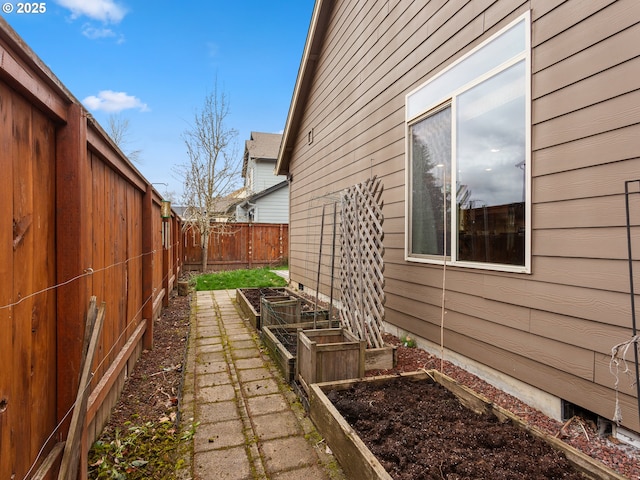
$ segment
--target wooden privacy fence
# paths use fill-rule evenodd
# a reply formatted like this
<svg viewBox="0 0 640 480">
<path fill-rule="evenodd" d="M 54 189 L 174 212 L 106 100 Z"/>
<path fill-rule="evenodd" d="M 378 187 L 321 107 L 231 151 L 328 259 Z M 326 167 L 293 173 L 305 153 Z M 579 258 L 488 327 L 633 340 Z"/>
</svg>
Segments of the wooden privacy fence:
<svg viewBox="0 0 640 480">
<path fill-rule="evenodd" d="M 255 268 L 265 266 L 284 264 L 288 261 L 288 224 L 237 223 L 220 223 L 215 226 L 209 239 L 208 260 L 208 267 L 212 270 L 225 270 L 243 268 Z M 183 234 L 183 264 L 185 269 L 201 269 L 202 251 L 199 232 L 189 227 Z"/>
<path fill-rule="evenodd" d="M 172 211 L 171 218 L 161 219 L 161 198 L 75 98 L 0 17 L 0 230 L 0 431 L 0 479 L 30 479 L 51 451 L 60 451 L 60 446 L 67 438 L 72 408 L 78 392 L 87 306 L 92 295 L 105 305 L 104 321 L 92 364 L 86 414 L 81 430 L 83 450 L 79 458 L 86 464 L 86 448 L 103 426 L 130 370 L 143 349 L 153 347 L 153 321 L 166 303 L 181 268 L 181 221 Z M 53 462 L 53 472 L 42 478 L 53 478 L 60 458 Z"/>
</svg>

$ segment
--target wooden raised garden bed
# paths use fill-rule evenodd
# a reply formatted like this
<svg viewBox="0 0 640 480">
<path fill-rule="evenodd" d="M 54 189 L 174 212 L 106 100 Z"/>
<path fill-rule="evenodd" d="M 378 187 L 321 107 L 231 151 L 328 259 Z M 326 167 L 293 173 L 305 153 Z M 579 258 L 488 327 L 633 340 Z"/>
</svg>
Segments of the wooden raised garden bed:
<svg viewBox="0 0 640 480">
<path fill-rule="evenodd" d="M 329 311 L 326 309 L 319 309 L 314 312 L 314 306 L 312 302 L 308 302 L 307 300 L 303 300 L 303 306 L 308 307 L 301 310 L 301 323 L 311 323 L 313 326 L 314 318 L 317 323 L 323 320 L 329 320 Z"/>
<path fill-rule="evenodd" d="M 305 322 L 303 323 L 279 326 L 280 325 L 273 325 L 263 326 L 261 332 L 262 341 L 271 353 L 271 355 L 287 382 L 291 383 L 295 380 L 296 368 L 297 346 L 297 336 L 299 329 L 312 329 L 314 326 L 313 322 Z M 320 320 L 316 319 L 316 328 L 330 328 L 338 326 L 336 321 L 332 326 L 327 319 Z"/>
<path fill-rule="evenodd" d="M 236 299 L 243 314 L 247 316 L 253 327 L 260 331 L 263 323 L 260 299 L 264 297 L 286 297 L 290 299 L 298 299 L 300 302 L 300 318 L 295 321 L 292 318 L 290 324 L 313 322 L 315 316 L 316 321 L 329 319 L 329 312 L 325 309 L 319 309 L 314 312 L 315 308 L 314 303 L 291 289 L 283 287 L 275 288 L 245 288 L 236 290 Z M 270 298 L 271 302 L 276 299 Z"/>
<path fill-rule="evenodd" d="M 365 351 L 365 371 L 374 370 L 388 370 L 396 367 L 397 363 L 397 346 L 385 345 L 384 347 L 376 348 L 367 348 Z"/>
<path fill-rule="evenodd" d="M 331 449 L 348 477 L 365 480 L 417 478 L 492 478 L 581 478 L 623 480 L 622 476 L 601 463 L 559 440 L 528 425 L 517 416 L 493 404 L 466 387 L 435 371 L 412 373 L 314 384 L 309 386 L 309 408 L 312 421 Z M 437 414 L 442 411 L 453 412 L 461 419 L 453 421 Z M 480 430 L 472 434 L 465 429 L 471 424 Z M 491 462 L 498 458 L 502 461 L 495 467 Z M 383 463 L 394 472 L 393 476 L 384 468 Z M 354 427 L 345 417 L 352 418 Z M 396 433 L 396 424 L 402 433 Z M 433 390 L 433 396 L 427 390 Z"/>
<path fill-rule="evenodd" d="M 365 368 L 365 357 L 366 341 L 362 341 L 346 329 L 342 328 L 329 329 L 299 330 L 297 340 L 297 354 L 296 377 L 308 394 L 310 385 L 315 383 L 364 377 Z"/>
<path fill-rule="evenodd" d="M 260 311 L 261 313 L 260 330 L 267 326 L 273 326 L 300 323 L 301 315 L 301 301 L 293 296 L 285 295 L 287 296 L 267 297 L 262 297 L 260 301 L 261 307 Z"/>
<path fill-rule="evenodd" d="M 329 321 L 329 312 L 326 308 L 316 310 L 313 302 L 297 294 L 292 289 L 283 288 L 266 288 L 236 289 L 236 301 L 255 329 L 263 331 L 263 327 L 280 325 L 280 320 L 290 320 L 283 328 L 276 331 L 272 328 L 269 335 L 262 335 L 263 340 L 267 347 L 272 351 L 274 359 L 285 375 L 288 381 L 288 373 L 292 371 L 295 378 L 295 367 L 297 344 L 297 328 L 308 329 L 315 329 L 336 328 L 340 325 L 338 320 Z M 393 368 L 396 364 L 396 346 L 386 346 L 381 348 L 366 348 L 365 353 L 365 370 L 380 370 Z M 293 337 L 293 341 L 287 346 L 274 340 L 274 332 L 281 336 Z M 300 301 L 299 320 L 294 323 L 294 318 L 289 314 L 297 312 L 296 298 Z M 269 302 L 270 308 L 266 309 L 260 308 L 262 299 Z M 271 313 L 276 313 L 275 317 L 281 318 L 268 318 Z M 281 314 L 276 314 L 280 308 Z"/>
<path fill-rule="evenodd" d="M 236 289 L 236 300 L 243 314 L 247 316 L 252 326 L 258 330 L 261 328 L 261 317 L 259 300 L 263 292 L 269 296 L 280 295 L 285 295 L 285 289 L 281 288 L 265 289 L 253 288 L 251 289 Z M 252 299 L 257 297 L 257 301 Z"/>
<path fill-rule="evenodd" d="M 295 378 L 296 360 L 297 334 L 298 326 L 265 326 L 262 330 L 262 341 L 269 350 L 274 361 L 282 373 L 285 380 L 289 383 L 293 382 Z"/>
</svg>

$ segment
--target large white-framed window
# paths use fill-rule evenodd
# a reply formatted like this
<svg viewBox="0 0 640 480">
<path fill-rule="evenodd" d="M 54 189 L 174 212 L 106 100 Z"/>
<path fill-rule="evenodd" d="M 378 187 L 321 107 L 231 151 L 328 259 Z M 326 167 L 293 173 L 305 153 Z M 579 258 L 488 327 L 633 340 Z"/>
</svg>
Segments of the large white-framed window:
<svg viewBox="0 0 640 480">
<path fill-rule="evenodd" d="M 409 261 L 432 263 L 450 263 L 455 265 L 504 271 L 529 273 L 531 252 L 531 198 L 530 45 L 530 16 L 527 12 L 406 96 L 406 126 L 407 130 L 406 163 L 406 227 L 405 258 Z"/>
</svg>

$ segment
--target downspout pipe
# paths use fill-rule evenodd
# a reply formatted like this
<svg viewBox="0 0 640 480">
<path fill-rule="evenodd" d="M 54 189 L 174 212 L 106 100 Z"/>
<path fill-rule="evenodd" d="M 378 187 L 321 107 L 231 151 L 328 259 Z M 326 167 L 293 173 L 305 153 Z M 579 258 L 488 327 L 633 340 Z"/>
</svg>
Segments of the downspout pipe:
<svg viewBox="0 0 640 480">
<path fill-rule="evenodd" d="M 640 180 L 630 180 L 625 182 L 625 196 L 626 218 L 627 245 L 628 247 L 628 262 L 629 276 L 632 325 L 632 334 L 635 340 L 637 333 L 637 329 L 635 303 L 634 280 L 631 232 L 630 205 L 629 198 L 630 195 L 629 186 L 632 182 L 640 185 Z M 637 341 L 634 347 L 635 373 L 635 379 L 637 394 L 639 416 L 640 418 L 640 376 L 639 369 L 638 348 Z M 636 191 L 630 193 L 640 193 Z"/>
</svg>

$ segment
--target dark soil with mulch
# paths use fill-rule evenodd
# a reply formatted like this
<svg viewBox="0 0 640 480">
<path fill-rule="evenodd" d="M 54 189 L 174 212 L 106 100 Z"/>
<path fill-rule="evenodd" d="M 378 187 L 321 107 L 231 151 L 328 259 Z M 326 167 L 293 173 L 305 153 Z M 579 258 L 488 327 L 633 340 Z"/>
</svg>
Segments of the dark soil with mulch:
<svg viewBox="0 0 640 480">
<path fill-rule="evenodd" d="M 453 479 L 585 479 L 572 466 L 563 455 L 541 440 L 534 437 L 511 423 L 502 423 L 493 415 L 477 414 L 463 406 L 453 394 L 437 383 L 403 381 L 398 377 L 382 384 L 359 383 L 347 390 L 329 392 L 327 396 L 388 472 L 396 480 Z"/>
<path fill-rule="evenodd" d="M 185 359 L 190 319 L 190 296 L 177 296 L 175 289 L 169 300 L 169 306 L 164 308 L 154 327 L 154 349 L 144 350 L 127 380 L 118 402 L 112 410 L 110 419 L 102 434 L 103 439 L 112 438 L 116 429 L 125 430 L 129 422 L 137 424 L 148 422 L 155 422 L 168 418 L 177 424 L 183 377 L 183 363 Z"/>
<path fill-rule="evenodd" d="M 260 312 L 261 306 L 261 298 L 265 297 L 286 295 L 289 293 L 283 288 L 276 288 L 267 287 L 263 288 L 253 288 L 241 289 L 246 299 L 252 306 L 256 312 Z M 301 303 L 301 312 L 314 312 L 314 304 L 315 300 L 306 295 L 298 294 L 300 298 L 306 300 Z M 319 302 L 318 304 L 318 308 L 327 308 Z"/>
<path fill-rule="evenodd" d="M 268 288 L 253 288 L 241 289 L 248 302 L 250 303 L 256 312 L 260 312 L 261 304 L 261 297 L 280 296 L 285 294 L 285 288 Z"/>
<path fill-rule="evenodd" d="M 164 417 L 175 417 L 179 412 L 179 401 L 183 375 L 181 370 L 185 357 L 189 327 L 190 297 L 179 297 L 172 293 L 169 304 L 156 323 L 154 333 L 155 349 L 144 352 L 131 373 L 120 399 L 103 434 L 112 436 L 115 429 L 124 427 L 134 416 L 137 423 L 141 421 L 156 421 Z M 599 435 L 596 425 L 588 420 L 577 417 L 570 419 L 564 423 L 556 421 L 464 370 L 421 349 L 403 346 L 397 337 L 385 334 L 385 342 L 398 346 L 396 367 L 390 370 L 368 371 L 367 376 L 399 373 L 427 369 L 436 369 L 487 398 L 494 403 L 515 413 L 529 424 L 548 434 L 559 438 L 629 478 L 640 478 L 640 455 L 637 450 L 621 445 L 613 438 Z M 431 466 L 435 469 L 434 477 L 421 477 L 458 479 L 467 478 L 499 478 L 493 469 L 489 475 L 471 473 L 463 474 L 440 475 L 440 468 L 444 468 L 445 462 L 467 456 L 460 451 L 460 444 L 467 442 L 471 435 L 457 429 L 465 422 L 449 421 L 444 433 L 456 439 L 457 445 L 450 444 Z M 400 417 L 406 429 L 419 421 L 408 416 L 406 411 L 417 412 L 433 410 L 418 403 L 407 410 L 409 400 L 404 391 L 384 395 L 400 400 L 405 409 Z M 369 421 L 376 426 L 379 443 L 393 437 L 384 430 L 390 428 L 387 418 L 391 416 L 391 409 L 376 415 Z M 402 441 L 408 442 L 410 437 L 405 434 L 395 448 L 396 456 L 404 455 L 404 450 L 409 448 Z M 538 462 L 538 454 L 528 445 L 518 453 Z M 378 393 L 361 393 L 366 403 L 381 404 L 375 398 Z M 422 478 L 411 474 L 407 477 L 401 477 L 399 473 L 391 473 L 396 480 L 404 478 Z M 536 478 L 535 476 L 520 476 L 516 473 L 507 478 Z M 550 475 L 537 478 L 572 478 Z M 421 419 L 424 431 L 431 425 Z M 275 289 L 277 296 L 283 290 Z M 498 443 L 497 436 L 491 442 Z M 486 433 L 481 432 L 481 436 L 487 437 Z M 499 428 L 506 427 L 498 423 Z M 259 306 L 260 293 L 257 300 Z"/>
<path fill-rule="evenodd" d="M 275 328 L 271 330 L 274 335 L 287 350 L 292 356 L 297 357 L 297 333 L 289 331 L 282 329 Z"/>
<path fill-rule="evenodd" d="M 625 444 L 608 434 L 602 434 L 595 423 L 591 419 L 579 416 L 575 416 L 563 422 L 555 420 L 500 389 L 493 386 L 467 371 L 420 348 L 405 347 L 402 341 L 393 335 L 384 334 L 385 343 L 397 345 L 397 365 L 393 369 L 366 371 L 367 376 L 387 375 L 433 369 L 441 372 L 486 398 L 491 402 L 515 414 L 529 425 L 553 437 L 558 438 L 589 456 L 601 462 L 609 468 L 629 479 L 640 479 L 640 450 Z M 460 438 L 465 436 L 459 432 Z M 465 477 L 453 477 L 452 479 Z"/>
<path fill-rule="evenodd" d="M 327 396 L 391 476 L 396 480 L 445 479 L 449 480 L 490 478 L 495 479 L 584 479 L 562 454 L 540 439 L 533 436 L 511 423 L 501 423 L 495 416 L 488 414 L 477 414 L 462 405 L 452 393 L 437 383 L 403 381 L 398 378 L 382 384 L 360 383 L 347 390 L 331 391 Z M 385 342 L 398 346 L 398 364 L 391 370 L 367 371 L 367 376 L 414 371 L 433 363 L 434 358 L 422 349 L 404 347 L 396 337 L 385 334 Z M 276 328 L 271 331 L 292 355 L 296 355 L 296 333 Z"/>
</svg>

